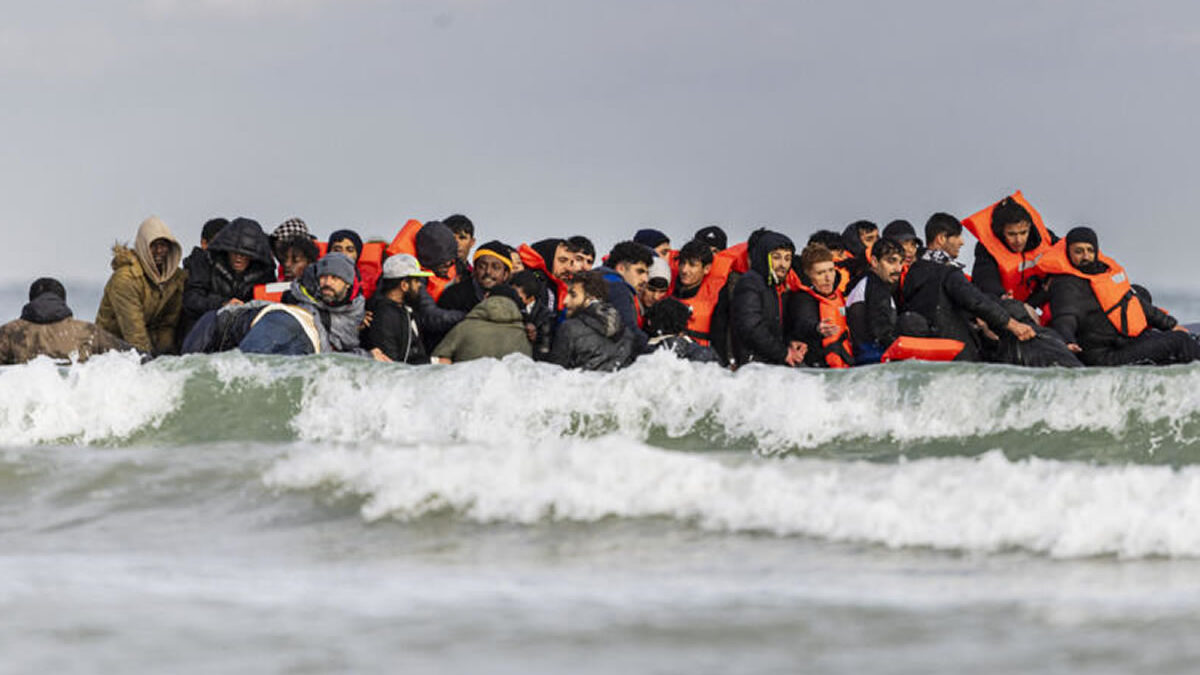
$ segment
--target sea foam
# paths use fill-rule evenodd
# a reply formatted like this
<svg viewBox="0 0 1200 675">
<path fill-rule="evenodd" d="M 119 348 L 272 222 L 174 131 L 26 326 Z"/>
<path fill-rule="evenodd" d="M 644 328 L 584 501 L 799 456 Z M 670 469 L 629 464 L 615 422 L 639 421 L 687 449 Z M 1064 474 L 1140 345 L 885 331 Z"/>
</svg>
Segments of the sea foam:
<svg viewBox="0 0 1200 675">
<path fill-rule="evenodd" d="M 589 523 L 608 518 L 671 518 L 718 532 L 755 532 L 902 547 L 991 552 L 1015 548 L 1062 558 L 1108 555 L 1123 557 L 1200 557 L 1200 468 L 1175 469 L 1159 466 L 1108 467 L 1040 459 L 1010 461 L 997 451 L 970 458 L 932 458 L 889 464 L 793 458 L 773 459 L 742 455 L 721 457 L 659 450 L 629 439 L 610 437 L 534 446 L 478 445 L 308 449 L 279 460 L 263 477 L 269 487 L 294 490 L 320 489 L 329 494 L 362 498 L 362 518 L 410 520 L 448 511 L 474 522 L 531 524 L 546 520 Z"/>
<path fill-rule="evenodd" d="M 235 440 L 397 444 L 496 443 L 534 444 L 562 438 L 592 438 L 615 433 L 661 445 L 664 439 L 682 439 L 692 449 L 753 449 L 766 454 L 820 449 L 825 454 L 851 453 L 871 443 L 888 448 L 883 455 L 922 454 L 922 444 L 942 443 L 928 453 L 976 454 L 1001 445 L 1009 454 L 1124 461 L 1190 462 L 1200 435 L 1200 368 L 1194 366 L 1072 370 L 1038 370 L 996 366 L 907 363 L 837 372 L 752 366 L 733 373 L 709 364 L 693 364 L 657 353 L 616 374 L 569 371 L 517 357 L 426 368 L 379 363 L 343 356 L 303 358 L 249 356 L 236 353 L 161 359 L 140 367 L 133 356 L 113 354 L 61 369 L 45 360 L 0 369 L 0 442 L 9 445 L 55 442 L 96 443 L 150 442 L 169 445 Z"/>
<path fill-rule="evenodd" d="M 102 354 L 84 363 L 61 368 L 44 356 L 26 364 L 0 368 L 0 437 L 5 445 L 16 445 L 70 441 L 85 443 L 122 439 L 140 430 L 160 424 L 164 417 L 179 407 L 188 373 L 141 366 L 139 357 L 134 352 Z"/>
<path fill-rule="evenodd" d="M 699 435 L 716 444 L 746 444 L 768 453 L 867 439 L 899 443 L 962 439 L 1008 432 L 1034 433 L 1099 432 L 1120 439 L 1133 430 L 1156 424 L 1162 428 L 1146 431 L 1148 446 L 1165 440 L 1190 446 L 1200 430 L 1200 369 L 1189 367 L 1150 369 L 1038 370 L 991 366 L 904 364 L 836 372 L 752 366 L 733 373 L 711 365 L 698 365 L 657 353 L 618 373 L 604 374 L 562 370 L 513 357 L 503 361 L 484 360 L 448 367 L 383 369 L 333 368 L 307 382 L 302 411 L 292 423 L 300 438 L 317 441 L 382 441 L 400 443 L 489 442 L 518 439 L 530 442 L 565 436 L 593 436 L 614 432 L 645 439 L 656 429 L 672 437 Z"/>
</svg>

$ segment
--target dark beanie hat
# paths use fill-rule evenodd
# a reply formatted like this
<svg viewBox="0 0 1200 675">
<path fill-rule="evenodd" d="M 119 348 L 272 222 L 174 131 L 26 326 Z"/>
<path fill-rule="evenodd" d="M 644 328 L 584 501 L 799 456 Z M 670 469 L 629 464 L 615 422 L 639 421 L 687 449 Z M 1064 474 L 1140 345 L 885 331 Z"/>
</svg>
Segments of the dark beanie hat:
<svg viewBox="0 0 1200 675">
<path fill-rule="evenodd" d="M 31 302 L 41 295 L 51 293 L 66 301 L 66 292 L 64 286 L 57 280 L 53 278 L 43 277 L 34 281 L 29 290 L 29 301 Z"/>
<path fill-rule="evenodd" d="M 358 256 L 361 256 L 363 249 L 363 245 L 361 237 L 355 231 L 347 229 L 342 229 L 334 232 L 329 236 L 328 243 L 332 246 L 335 242 L 348 239 L 353 243 Z"/>
<path fill-rule="evenodd" d="M 1065 238 L 1068 246 L 1077 243 L 1090 243 L 1097 251 L 1099 250 L 1098 237 L 1093 229 L 1085 226 L 1081 226 L 1072 229 L 1067 234 Z"/>
<path fill-rule="evenodd" d="M 664 243 L 669 242 L 669 237 L 660 230 L 645 228 L 637 231 L 632 240 L 650 248 L 654 248 Z"/>
<path fill-rule="evenodd" d="M 728 240 L 726 234 L 723 229 L 717 226 L 709 226 L 698 230 L 695 234 L 694 239 L 705 243 L 720 250 L 726 249 Z"/>
<path fill-rule="evenodd" d="M 422 267 L 431 270 L 453 260 L 457 257 L 457 241 L 452 231 L 443 223 L 439 221 L 429 221 L 422 226 L 415 236 L 416 255 Z"/>
<path fill-rule="evenodd" d="M 882 238 L 890 238 L 902 242 L 906 240 L 916 239 L 917 235 L 915 229 L 911 223 L 906 220 L 900 219 L 892 221 L 886 225 L 882 232 Z"/>
</svg>

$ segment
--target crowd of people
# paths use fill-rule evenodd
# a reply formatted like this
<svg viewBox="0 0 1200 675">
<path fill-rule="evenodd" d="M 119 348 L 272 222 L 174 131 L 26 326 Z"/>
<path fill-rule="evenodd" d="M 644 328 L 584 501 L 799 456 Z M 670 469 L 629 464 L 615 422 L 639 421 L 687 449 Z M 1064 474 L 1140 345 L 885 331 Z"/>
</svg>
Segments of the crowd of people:
<svg viewBox="0 0 1200 675">
<path fill-rule="evenodd" d="M 269 233 L 249 218 L 211 219 L 201 228 L 200 243 L 185 259 L 180 242 L 162 220 L 151 216 L 139 226 L 132 246 L 114 245 L 111 270 L 94 324 L 74 319 L 62 284 L 50 277 L 35 280 L 20 318 L 0 327 L 0 364 L 22 363 L 41 355 L 78 361 L 107 350 L 135 349 L 149 356 L 241 350 L 250 353 L 299 355 L 335 352 L 406 364 L 450 363 L 515 354 L 569 368 L 611 371 L 627 366 L 643 354 L 666 350 L 682 358 L 735 368 L 752 362 L 794 367 L 840 368 L 905 359 L 984 361 L 1030 366 L 1062 366 L 1184 363 L 1200 358 L 1200 343 L 1169 314 L 1155 306 L 1147 290 L 1130 282 L 1120 264 L 1105 254 L 1094 229 L 1076 226 L 1059 239 L 1019 191 L 962 220 L 945 212 L 930 215 L 920 235 L 907 220 L 894 220 L 882 228 L 864 219 L 839 230 L 814 231 L 799 252 L 789 235 L 768 229 L 755 230 L 746 241 L 730 245 L 722 228 L 705 226 L 677 247 L 663 231 L 642 228 L 599 258 L 591 239 L 578 235 L 513 246 L 495 239 L 477 246 L 475 224 L 463 214 L 426 222 L 409 220 L 391 241 L 365 241 L 353 230 L 337 230 L 321 242 L 298 217 L 285 221 Z M 957 260 L 966 229 L 978 240 L 970 276 Z"/>
</svg>

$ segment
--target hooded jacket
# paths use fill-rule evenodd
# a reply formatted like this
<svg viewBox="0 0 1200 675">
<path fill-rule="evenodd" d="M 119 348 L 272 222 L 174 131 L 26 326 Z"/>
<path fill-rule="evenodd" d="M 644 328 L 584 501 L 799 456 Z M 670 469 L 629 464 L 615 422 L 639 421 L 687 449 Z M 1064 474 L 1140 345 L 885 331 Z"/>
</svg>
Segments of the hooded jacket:
<svg viewBox="0 0 1200 675">
<path fill-rule="evenodd" d="M 635 357 L 633 336 L 627 331 L 619 314 L 610 304 L 602 301 L 594 301 L 563 322 L 555 335 L 549 360 L 567 368 L 579 368 L 587 370 L 614 371 L 630 364 Z"/>
<path fill-rule="evenodd" d="M 564 239 L 551 238 L 538 241 L 532 244 L 524 244 L 518 247 L 518 252 L 526 268 L 536 271 L 546 288 L 545 305 L 555 311 L 561 311 L 567 291 L 567 285 L 565 281 L 553 276 L 554 262 L 558 246 L 563 243 Z"/>
<path fill-rule="evenodd" d="M 360 347 L 359 328 L 365 314 L 365 299 L 360 295 L 355 295 L 340 303 L 331 305 L 326 303 L 321 299 L 316 265 L 310 265 L 305 271 L 301 278 L 293 282 L 289 290 L 284 295 L 282 301 L 287 304 L 293 304 L 305 309 L 313 315 L 319 334 L 322 354 L 329 351 L 346 352 L 353 352 L 363 356 L 364 352 Z"/>
<path fill-rule="evenodd" d="M 784 308 L 786 304 L 785 279 L 776 279 L 770 265 L 769 256 L 772 251 L 783 248 L 795 251 L 791 239 L 779 233 L 764 230 L 752 244 L 749 253 L 749 269 L 734 286 L 730 310 L 732 331 L 731 353 L 739 366 L 752 361 L 784 365 L 788 351 L 788 345 L 784 338 Z"/>
<path fill-rule="evenodd" d="M 23 307 L 21 318 L 0 326 L 0 365 L 24 363 L 42 355 L 58 360 L 76 359 L 83 362 L 92 355 L 111 350 L 128 350 L 132 347 L 91 323 L 72 319 L 73 314 L 63 299 L 54 293 L 43 293 Z"/>
<path fill-rule="evenodd" d="M 181 315 L 186 273 L 181 270 L 182 247 L 163 221 L 152 216 L 140 224 L 133 249 L 119 244 L 113 247 L 112 274 L 106 285 L 96 318 L 96 325 L 144 352 L 157 354 L 174 352 L 177 326 Z M 150 243 L 161 238 L 168 240 L 170 247 L 163 273 L 158 272 L 150 252 Z"/>
<path fill-rule="evenodd" d="M 491 296 L 483 300 L 468 313 L 463 321 L 456 325 L 437 346 L 431 355 L 435 358 L 446 358 L 456 363 L 482 358 L 501 358 L 513 353 L 519 353 L 532 358 L 532 346 L 526 334 L 524 320 L 518 307 L 509 297 Z"/>
<path fill-rule="evenodd" d="M 958 360 L 971 361 L 980 360 L 978 335 L 970 323 L 975 317 L 981 318 L 997 334 L 1007 325 L 1010 316 L 1004 308 L 967 280 L 960 267 L 941 252 L 925 249 L 918 256 L 904 279 L 901 291 L 903 310 L 919 314 L 927 321 L 934 336 L 962 341 L 965 346 Z M 940 260 L 943 255 L 947 261 Z"/>
<path fill-rule="evenodd" d="M 187 266 L 189 272 L 183 296 L 184 309 L 180 325 L 180 335 L 185 337 L 198 318 L 206 312 L 220 308 L 233 298 L 245 302 L 253 299 L 254 286 L 275 281 L 273 257 L 268 238 L 257 222 L 239 217 L 219 232 L 210 243 L 207 251 L 195 251 L 188 257 Z M 229 260 L 230 253 L 245 255 L 251 259 L 249 267 L 241 274 L 234 272 Z"/>
</svg>

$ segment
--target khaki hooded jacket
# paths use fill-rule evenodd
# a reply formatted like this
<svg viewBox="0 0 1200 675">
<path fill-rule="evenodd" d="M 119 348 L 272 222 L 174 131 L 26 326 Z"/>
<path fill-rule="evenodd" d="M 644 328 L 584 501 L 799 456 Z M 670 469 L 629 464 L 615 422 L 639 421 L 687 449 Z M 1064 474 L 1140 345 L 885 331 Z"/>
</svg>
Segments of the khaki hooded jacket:
<svg viewBox="0 0 1200 675">
<path fill-rule="evenodd" d="M 112 275 L 106 285 L 95 324 L 144 352 L 157 354 L 173 352 L 176 342 L 175 330 L 180 318 L 186 274 L 180 267 L 183 254 L 182 247 L 163 221 L 152 216 L 140 224 L 133 249 L 118 244 L 113 247 Z M 150 253 L 150 243 L 161 238 L 168 240 L 171 248 L 163 271 L 159 272 Z"/>
</svg>

